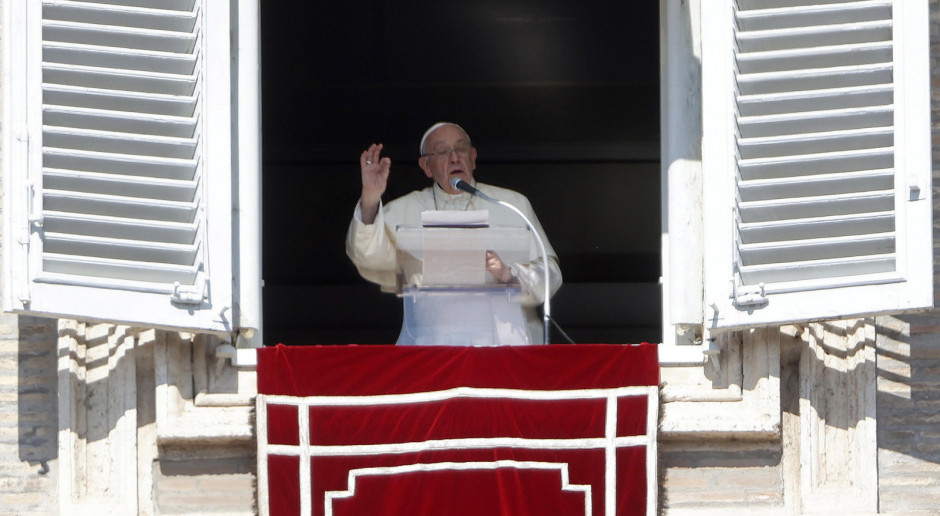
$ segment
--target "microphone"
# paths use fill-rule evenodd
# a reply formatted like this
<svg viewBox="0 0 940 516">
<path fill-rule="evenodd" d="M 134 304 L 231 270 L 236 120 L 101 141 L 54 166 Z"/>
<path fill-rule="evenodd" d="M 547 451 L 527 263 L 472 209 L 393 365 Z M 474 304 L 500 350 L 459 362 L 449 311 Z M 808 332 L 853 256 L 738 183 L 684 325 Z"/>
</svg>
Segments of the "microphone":
<svg viewBox="0 0 940 516">
<path fill-rule="evenodd" d="M 531 224 L 525 216 L 518 212 L 516 208 L 503 201 L 494 198 L 484 193 L 460 178 L 456 177 L 450 180 L 450 184 L 452 188 L 466 192 L 479 197 L 489 202 L 505 206 L 521 215 L 529 228 L 534 232 L 535 230 L 531 226 Z"/>
<path fill-rule="evenodd" d="M 452 188 L 472 194 L 492 203 L 502 206 L 512 211 L 520 217 L 525 222 L 531 233 L 535 238 L 543 258 L 544 274 L 543 324 L 543 328 L 544 344 L 549 344 L 551 312 L 550 297 L 550 287 L 548 257 L 544 243 L 542 239 L 529 219 L 521 210 L 505 201 L 499 200 L 487 195 L 460 178 L 456 177 L 450 180 L 450 184 Z"/>
<path fill-rule="evenodd" d="M 465 181 L 458 177 L 450 179 L 450 186 L 454 189 L 463 191 L 474 195 L 478 195 L 488 200 L 492 200 L 490 198 L 471 185 Z"/>
</svg>

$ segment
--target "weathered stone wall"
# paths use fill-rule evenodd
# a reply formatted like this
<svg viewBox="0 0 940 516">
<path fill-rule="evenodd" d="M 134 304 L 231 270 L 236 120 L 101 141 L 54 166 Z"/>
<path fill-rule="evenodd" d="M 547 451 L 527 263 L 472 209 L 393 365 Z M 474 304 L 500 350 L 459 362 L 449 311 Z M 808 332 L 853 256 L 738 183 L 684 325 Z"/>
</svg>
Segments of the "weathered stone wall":
<svg viewBox="0 0 940 516">
<path fill-rule="evenodd" d="M 781 448 L 778 442 L 705 441 L 693 442 L 661 442 L 660 449 L 665 480 L 662 486 L 670 514 L 684 509 L 693 512 L 710 507 L 721 507 L 727 510 L 746 510 L 756 512 L 783 507 L 783 479 L 781 463 Z"/>
<path fill-rule="evenodd" d="M 0 314 L 0 515 L 38 516 L 56 514 L 57 433 L 56 324 L 54 320 Z"/>
<path fill-rule="evenodd" d="M 255 506 L 254 460 L 255 450 L 253 445 L 161 447 L 159 460 L 154 465 L 154 503 L 157 515 L 193 515 L 211 512 L 235 515 L 252 514 Z"/>
<path fill-rule="evenodd" d="M 937 514 L 940 509 L 940 315 L 934 312 L 929 314 L 886 318 L 879 318 L 880 332 L 878 339 L 878 399 L 879 493 L 881 510 L 897 516 Z"/>
</svg>

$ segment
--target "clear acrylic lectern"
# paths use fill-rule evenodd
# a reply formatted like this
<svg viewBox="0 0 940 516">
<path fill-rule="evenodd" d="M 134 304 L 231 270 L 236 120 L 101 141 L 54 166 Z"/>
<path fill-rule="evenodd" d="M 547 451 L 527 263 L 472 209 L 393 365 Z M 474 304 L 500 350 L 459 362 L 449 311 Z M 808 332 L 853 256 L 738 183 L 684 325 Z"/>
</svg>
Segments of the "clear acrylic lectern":
<svg viewBox="0 0 940 516">
<path fill-rule="evenodd" d="M 401 226 L 396 229 L 400 294 L 403 301 L 403 323 L 398 345 L 489 346 L 531 344 L 521 304 L 521 286 L 500 284 L 485 269 L 486 250 L 495 251 L 505 263 L 529 262 L 530 240 L 527 229 L 514 227 L 430 227 Z"/>
</svg>

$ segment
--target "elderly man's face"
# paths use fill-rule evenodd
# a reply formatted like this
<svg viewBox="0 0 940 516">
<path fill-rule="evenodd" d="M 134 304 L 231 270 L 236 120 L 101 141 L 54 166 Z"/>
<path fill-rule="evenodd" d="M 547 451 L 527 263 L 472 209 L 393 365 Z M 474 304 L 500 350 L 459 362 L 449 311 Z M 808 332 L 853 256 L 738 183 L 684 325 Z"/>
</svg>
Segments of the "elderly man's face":
<svg viewBox="0 0 940 516">
<path fill-rule="evenodd" d="M 445 125 L 432 132 L 428 137 L 424 151 L 428 154 L 419 159 L 419 165 L 428 177 L 434 180 L 445 191 L 453 195 L 461 192 L 452 188 L 449 184 L 453 177 L 458 177 L 469 183 L 473 177 L 477 153 L 476 149 L 470 146 L 469 137 L 460 129 L 451 125 Z"/>
</svg>

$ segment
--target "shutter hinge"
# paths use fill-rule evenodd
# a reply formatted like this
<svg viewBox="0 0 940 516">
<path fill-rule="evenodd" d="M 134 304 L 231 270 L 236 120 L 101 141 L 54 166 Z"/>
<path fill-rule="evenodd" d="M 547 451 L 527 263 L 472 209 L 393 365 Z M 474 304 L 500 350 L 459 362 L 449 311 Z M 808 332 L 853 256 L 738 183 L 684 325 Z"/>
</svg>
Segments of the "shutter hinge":
<svg viewBox="0 0 940 516">
<path fill-rule="evenodd" d="M 745 309 L 762 308 L 768 304 L 768 300 L 766 296 L 764 283 L 754 286 L 748 287 L 743 290 L 738 290 L 737 282 L 732 279 L 732 302 L 735 308 L 740 309 Z"/>
<path fill-rule="evenodd" d="M 199 305 L 208 300 L 208 281 L 201 276 L 197 281 L 196 285 L 192 286 L 183 286 L 178 282 L 174 282 L 173 291 L 171 295 L 171 302 L 178 304 L 191 305 Z"/>
<path fill-rule="evenodd" d="M 38 202 L 36 201 L 37 197 L 37 183 L 32 181 L 29 185 L 29 211 L 28 220 L 30 228 L 37 230 L 41 229 L 43 224 L 43 215 L 41 210 L 37 208 Z"/>
<path fill-rule="evenodd" d="M 27 247 L 30 245 L 30 241 L 33 231 L 41 231 L 43 224 L 43 216 L 41 210 L 37 209 L 36 192 L 37 194 L 37 184 L 34 182 L 30 182 L 27 188 L 27 220 L 25 225 L 20 226 L 17 232 L 17 243 Z"/>
</svg>

